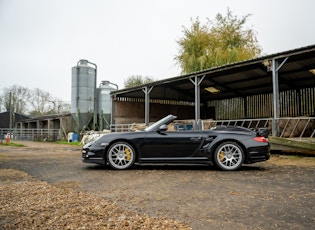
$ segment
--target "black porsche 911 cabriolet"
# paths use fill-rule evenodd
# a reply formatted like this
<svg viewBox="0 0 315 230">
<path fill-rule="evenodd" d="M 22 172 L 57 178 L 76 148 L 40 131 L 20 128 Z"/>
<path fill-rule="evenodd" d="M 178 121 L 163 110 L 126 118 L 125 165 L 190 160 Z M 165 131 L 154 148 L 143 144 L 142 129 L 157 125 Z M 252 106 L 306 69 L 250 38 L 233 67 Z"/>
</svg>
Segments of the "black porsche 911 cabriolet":
<svg viewBox="0 0 315 230">
<path fill-rule="evenodd" d="M 266 138 L 258 133 L 246 128 L 234 126 L 220 126 L 207 130 L 197 130 L 197 128 L 187 131 L 168 131 L 168 125 L 177 118 L 173 115 L 168 115 L 145 129 L 141 131 L 121 133 L 112 133 L 104 135 L 95 141 L 87 144 L 82 149 L 82 158 L 84 163 L 94 163 L 104 165 L 108 164 L 115 169 L 129 169 L 134 163 L 143 164 L 147 163 L 180 164 L 214 164 L 223 170 L 238 170 L 243 164 L 248 164 L 268 160 L 270 156 L 269 148 L 269 144 Z"/>
</svg>

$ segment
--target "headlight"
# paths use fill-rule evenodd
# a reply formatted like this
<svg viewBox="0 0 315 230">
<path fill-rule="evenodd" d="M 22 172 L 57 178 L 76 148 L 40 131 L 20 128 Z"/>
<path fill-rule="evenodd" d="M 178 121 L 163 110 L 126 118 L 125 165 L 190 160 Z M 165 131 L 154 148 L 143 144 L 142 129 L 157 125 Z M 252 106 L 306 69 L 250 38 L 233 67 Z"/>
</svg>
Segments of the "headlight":
<svg viewBox="0 0 315 230">
<path fill-rule="evenodd" d="M 84 149 L 87 148 L 91 147 L 94 143 L 96 141 L 91 141 L 93 142 L 90 142 L 83 146 Z"/>
</svg>

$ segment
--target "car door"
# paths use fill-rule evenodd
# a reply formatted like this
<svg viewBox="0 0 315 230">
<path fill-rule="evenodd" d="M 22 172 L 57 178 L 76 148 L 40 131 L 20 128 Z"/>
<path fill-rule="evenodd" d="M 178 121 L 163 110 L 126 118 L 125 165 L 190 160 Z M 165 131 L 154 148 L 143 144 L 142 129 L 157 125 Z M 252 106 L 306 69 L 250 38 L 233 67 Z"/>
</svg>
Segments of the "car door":
<svg viewBox="0 0 315 230">
<path fill-rule="evenodd" d="M 201 132 L 195 131 L 173 131 L 169 132 L 165 131 L 166 132 L 151 132 L 146 135 L 144 139 L 144 143 L 142 151 L 142 158 L 152 158 L 153 161 L 155 157 L 156 158 L 166 158 L 170 159 L 175 158 L 183 158 L 192 156 L 195 153 L 199 151 L 199 148 L 204 139 Z"/>
</svg>

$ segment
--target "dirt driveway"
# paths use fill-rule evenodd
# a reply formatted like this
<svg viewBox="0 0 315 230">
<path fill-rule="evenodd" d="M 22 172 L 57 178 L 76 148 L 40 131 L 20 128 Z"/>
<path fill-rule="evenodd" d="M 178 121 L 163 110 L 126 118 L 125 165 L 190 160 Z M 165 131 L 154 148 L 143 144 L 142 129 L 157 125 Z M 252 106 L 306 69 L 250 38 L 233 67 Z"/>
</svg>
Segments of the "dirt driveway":
<svg viewBox="0 0 315 230">
<path fill-rule="evenodd" d="M 65 192 L 83 193 L 100 201 L 105 200 L 114 204 L 123 210 L 152 218 L 159 225 L 158 218 L 166 218 L 181 223 L 176 228 L 190 227 L 196 229 L 313 229 L 315 225 L 315 157 L 273 156 L 269 161 L 245 166 L 240 171 L 232 172 L 219 171 L 212 167 L 198 166 L 136 166 L 131 170 L 119 171 L 94 165 L 85 164 L 81 162 L 80 148 L 66 145 L 43 143 L 25 142 L 26 147 L 8 147 L 0 146 L 0 185 L 6 185 L 5 178 L 9 176 L 2 172 L 6 169 L 15 169 L 29 174 L 31 178 L 42 181 Z M 164 225 L 165 229 L 175 228 L 174 222 L 173 225 Z M 2 219 L 0 229 L 5 227 L 6 220 Z M 134 229 L 139 227 L 132 225 L 127 229 Z M 1 201 L 9 206 L 10 201 Z M 94 227 L 92 218 L 90 227 Z M 65 221 L 71 222 L 71 217 Z M 0 196 L 2 200 L 8 198 Z M 2 213 L 0 218 L 4 218 Z"/>
</svg>

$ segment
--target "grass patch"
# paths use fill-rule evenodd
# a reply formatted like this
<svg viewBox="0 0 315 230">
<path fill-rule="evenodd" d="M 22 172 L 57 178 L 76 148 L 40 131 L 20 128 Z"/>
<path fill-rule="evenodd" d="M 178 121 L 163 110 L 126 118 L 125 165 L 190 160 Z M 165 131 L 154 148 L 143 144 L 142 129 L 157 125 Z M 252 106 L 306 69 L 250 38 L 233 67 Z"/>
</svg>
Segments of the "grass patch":
<svg viewBox="0 0 315 230">
<path fill-rule="evenodd" d="M 0 141 L 0 146 L 9 146 L 20 147 L 24 147 L 24 145 L 22 144 L 12 143 L 14 142 L 7 143 L 5 142 L 1 143 Z"/>
<path fill-rule="evenodd" d="M 78 146 L 80 146 L 83 145 L 79 142 L 74 142 L 60 141 L 56 141 L 57 144 L 64 144 Z"/>
</svg>

